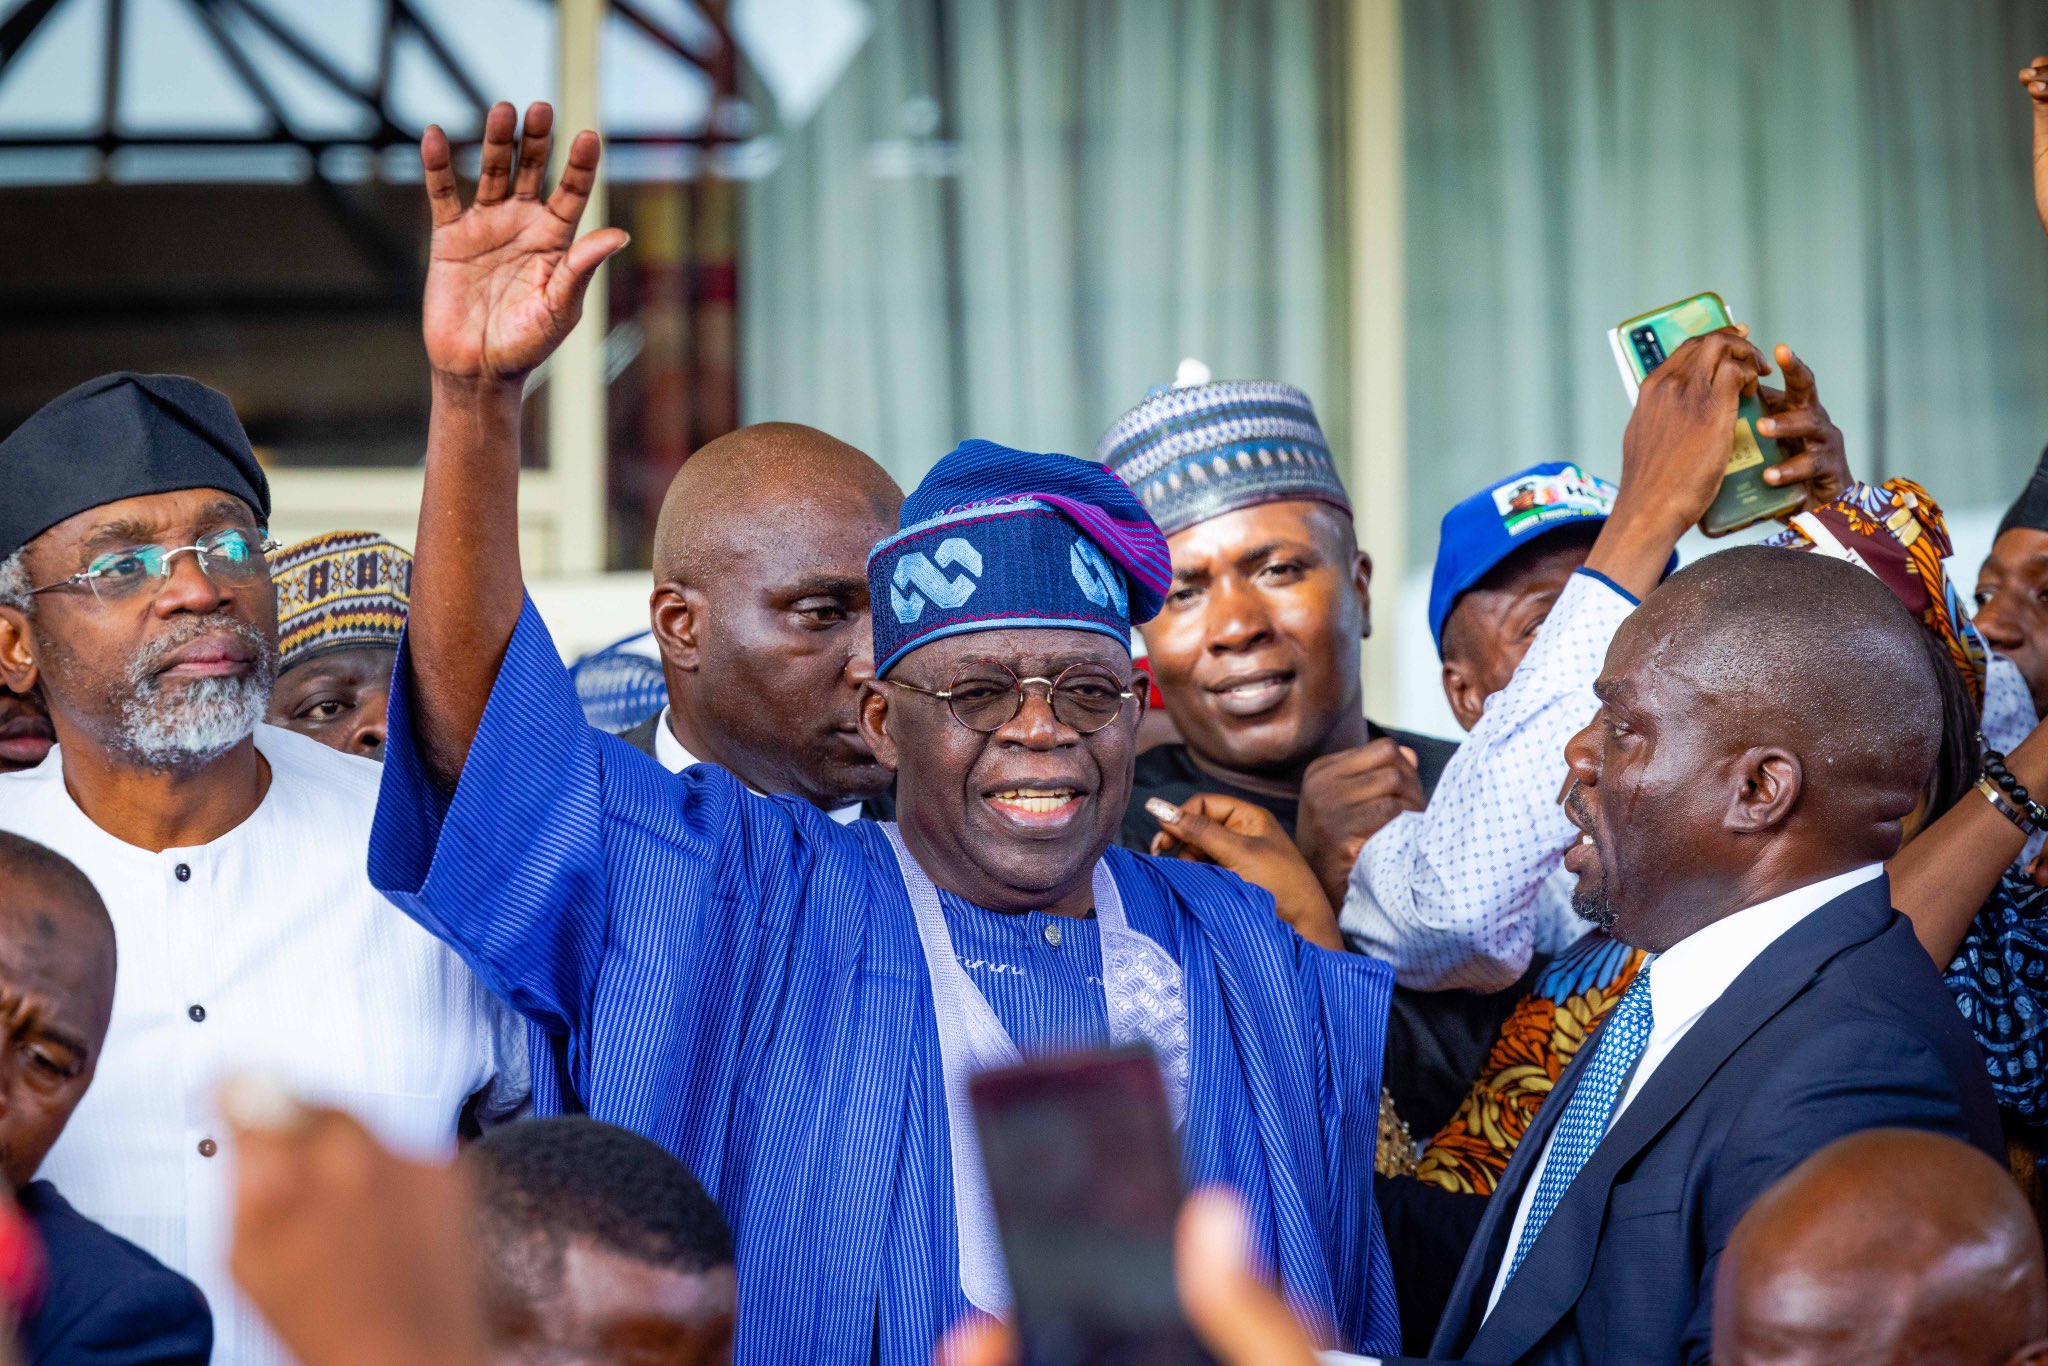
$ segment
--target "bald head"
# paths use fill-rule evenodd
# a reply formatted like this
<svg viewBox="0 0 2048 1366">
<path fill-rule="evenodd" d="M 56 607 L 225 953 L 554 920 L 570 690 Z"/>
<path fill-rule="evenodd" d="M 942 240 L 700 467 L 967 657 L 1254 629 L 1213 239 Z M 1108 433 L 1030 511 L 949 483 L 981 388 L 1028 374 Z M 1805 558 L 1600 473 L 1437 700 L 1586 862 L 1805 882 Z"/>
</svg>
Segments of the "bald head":
<svg viewBox="0 0 2048 1366">
<path fill-rule="evenodd" d="M 862 684 L 873 675 L 866 560 L 868 549 L 895 529 L 903 493 L 877 463 L 849 445 L 812 428 L 769 422 L 740 429 L 710 443 L 687 460 L 668 491 L 656 531 L 651 623 L 662 657 L 674 737 L 693 757 L 723 766 L 759 792 L 798 795 L 827 810 L 885 794 L 892 781 L 859 733 L 857 702 Z"/>
<path fill-rule="evenodd" d="M 2048 1287 L 2039 1232 L 2017 1187 L 2001 1166 L 1960 1141 L 1922 1131 L 1870 1130 L 1838 1141 L 1810 1157 L 1765 1192 L 1739 1221 L 1720 1262 L 1714 1300 L 1714 1361 L 1719 1366 L 1814 1366 L 1836 1362 L 1870 1366 L 2003 1366 L 2007 1363 L 2048 1361 Z"/>
<path fill-rule="evenodd" d="M 51 918 L 63 933 L 74 934 L 103 951 L 111 964 L 114 952 L 114 928 L 107 909 L 90 879 L 71 861 L 45 845 L 0 830 L 0 908 L 0 932 L 15 933 L 15 927 L 6 923 L 31 910 Z"/>
<path fill-rule="evenodd" d="M 814 428 L 793 423 L 769 422 L 742 427 L 705 445 L 684 462 L 665 495 L 656 530 L 652 569 L 657 580 L 696 584 L 724 572 L 735 552 L 754 546 L 779 530 L 801 525 L 809 516 L 847 504 L 864 505 L 870 516 L 892 529 L 903 499 L 902 490 L 881 466 L 857 448 Z"/>
<path fill-rule="evenodd" d="M 1928 782 L 1944 723 L 1941 693 L 1922 627 L 1876 577 L 1853 564 L 1786 549 L 1743 547 L 1708 556 L 1665 581 L 1617 631 L 1595 688 L 1602 710 L 1565 748 L 1573 782 L 1564 804 L 1590 842 L 1572 856 L 1579 875 L 1573 901 L 1580 912 L 1633 946 L 1660 952 L 1711 922 L 1785 892 L 1892 856 Z"/>
<path fill-rule="evenodd" d="M 1840 812 L 1844 826 L 1895 823 L 1911 810 L 1926 786 L 1942 733 L 1942 696 L 1921 626 L 1874 574 L 1841 560 L 1787 549 L 1750 546 L 1715 553 L 1678 572 L 1646 600 L 1642 611 L 1624 627 L 1651 640 L 1659 666 L 1684 683 L 1707 705 L 1700 720 L 1729 732 L 1747 746 L 1782 746 L 1805 760 L 1807 784 L 1801 802 Z"/>
</svg>

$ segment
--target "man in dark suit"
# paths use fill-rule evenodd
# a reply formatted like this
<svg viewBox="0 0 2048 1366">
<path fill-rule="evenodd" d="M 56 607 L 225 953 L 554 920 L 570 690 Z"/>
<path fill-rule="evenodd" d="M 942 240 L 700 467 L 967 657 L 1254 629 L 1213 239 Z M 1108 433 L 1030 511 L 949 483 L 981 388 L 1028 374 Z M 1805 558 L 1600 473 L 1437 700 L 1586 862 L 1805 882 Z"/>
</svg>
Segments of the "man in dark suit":
<svg viewBox="0 0 2048 1366">
<path fill-rule="evenodd" d="M 687 460 L 668 490 L 656 529 L 650 616 L 669 705 L 620 737 L 675 771 L 700 761 L 719 764 L 758 792 L 800 796 L 841 820 L 892 814 L 892 778 L 860 738 L 856 713 L 862 684 L 874 674 L 865 560 L 872 545 L 894 531 L 903 493 L 879 464 L 852 447 L 812 427 L 766 422 L 740 429 L 708 444 Z"/>
<path fill-rule="evenodd" d="M 1892 909 L 1883 869 L 1927 783 L 1941 730 L 1940 694 L 1919 626 L 1875 577 L 1841 560 L 1748 546 L 1711 556 L 1667 580 L 1619 629 L 1596 689 L 1602 709 L 1569 744 L 1567 810 L 1584 835 L 1567 856 L 1579 912 L 1653 958 L 1549 1096 L 1490 1201 L 1431 1347 L 1431 1359 L 1474 1362 L 1707 1362 L 1711 1351 L 1712 1292 L 1719 1256 L 1750 1201 L 1804 1158 L 1843 1135 L 1875 1127 L 1923 1128 L 2003 1153 L 1996 1110 L 1976 1048 L 1909 924 Z"/>
<path fill-rule="evenodd" d="M 43 1246 L 48 1270 L 41 1301 L 19 1326 L 26 1361 L 104 1366 L 185 1363 L 201 1366 L 210 1359 L 213 1333 L 210 1311 L 197 1288 L 143 1251 L 74 1212 L 50 1183 L 32 1178 L 92 1080 L 111 1014 L 115 974 L 115 947 L 112 921 L 91 882 L 63 856 L 20 837 L 0 831 L 0 998 L 8 1054 L 19 1061 L 0 1071 L 0 1165 Z"/>
</svg>

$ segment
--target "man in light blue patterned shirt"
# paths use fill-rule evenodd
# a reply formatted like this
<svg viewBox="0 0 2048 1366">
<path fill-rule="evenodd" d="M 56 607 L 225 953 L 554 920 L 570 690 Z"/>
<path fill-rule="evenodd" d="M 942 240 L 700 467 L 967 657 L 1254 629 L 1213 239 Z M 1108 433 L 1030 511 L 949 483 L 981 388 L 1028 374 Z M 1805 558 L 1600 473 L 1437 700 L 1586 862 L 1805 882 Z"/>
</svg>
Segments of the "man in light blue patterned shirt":
<svg viewBox="0 0 2048 1366">
<path fill-rule="evenodd" d="M 1445 692 L 1468 737 L 1450 761 L 1425 811 L 1402 813 L 1367 841 L 1351 875 L 1340 919 L 1349 944 L 1394 965 L 1400 985 L 1421 989 L 1503 990 L 1517 981 L 1535 954 L 1553 954 L 1572 944 L 1588 926 L 1570 911 L 1570 878 L 1560 870 L 1563 852 L 1578 834 L 1555 801 L 1565 779 L 1564 744 L 1598 708 L 1591 689 L 1614 632 L 1674 564 L 1677 541 L 1709 506 L 1727 459 L 1727 434 L 1690 404 L 1692 385 L 1729 381 L 1710 363 L 1735 344 L 1700 339 L 1663 384 L 1645 387 L 1630 426 L 1620 489 L 1570 463 L 1541 464 L 1483 488 L 1445 514 L 1432 585 L 1430 620 L 1442 656 Z M 1762 391 L 1786 457 L 1772 482 L 1803 482 L 1809 506 L 1827 502 L 1850 482 L 1841 437 L 1820 404 L 1811 372 L 1788 348 L 1777 348 L 1787 388 Z"/>
</svg>

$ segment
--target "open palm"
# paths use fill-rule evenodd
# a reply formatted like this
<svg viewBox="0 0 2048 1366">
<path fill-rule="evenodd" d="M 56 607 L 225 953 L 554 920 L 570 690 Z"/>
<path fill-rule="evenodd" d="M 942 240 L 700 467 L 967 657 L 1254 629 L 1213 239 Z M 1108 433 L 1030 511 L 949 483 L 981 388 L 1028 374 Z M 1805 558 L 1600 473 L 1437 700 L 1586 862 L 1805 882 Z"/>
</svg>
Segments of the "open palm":
<svg viewBox="0 0 2048 1366">
<path fill-rule="evenodd" d="M 473 202 L 465 209 L 459 197 L 448 139 L 439 127 L 430 127 L 421 141 L 421 159 L 434 222 L 424 298 L 423 331 L 430 364 L 440 373 L 463 378 L 513 380 L 523 377 L 549 355 L 580 319 L 585 291 L 598 265 L 626 244 L 627 234 L 615 228 L 598 229 L 578 240 L 574 235 L 592 189 L 600 157 L 600 139 L 590 130 L 576 135 L 559 183 L 547 199 L 541 197 L 552 132 L 552 107 L 536 102 L 526 112 L 523 137 L 512 105 L 500 102 L 487 115 L 478 184 Z"/>
</svg>

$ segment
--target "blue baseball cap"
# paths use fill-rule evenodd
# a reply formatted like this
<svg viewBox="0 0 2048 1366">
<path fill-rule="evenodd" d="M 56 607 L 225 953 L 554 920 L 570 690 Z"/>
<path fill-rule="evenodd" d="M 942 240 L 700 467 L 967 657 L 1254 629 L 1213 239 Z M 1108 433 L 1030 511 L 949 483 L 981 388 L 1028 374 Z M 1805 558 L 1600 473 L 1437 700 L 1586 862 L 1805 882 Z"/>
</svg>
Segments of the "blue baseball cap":
<svg viewBox="0 0 2048 1366">
<path fill-rule="evenodd" d="M 1566 527 L 1603 523 L 1612 512 L 1617 488 L 1571 463 L 1554 462 L 1535 465 L 1492 484 L 1454 505 L 1442 519 L 1429 603 L 1430 627 L 1440 653 L 1445 622 L 1458 599 L 1516 550 L 1552 532 Z"/>
</svg>

